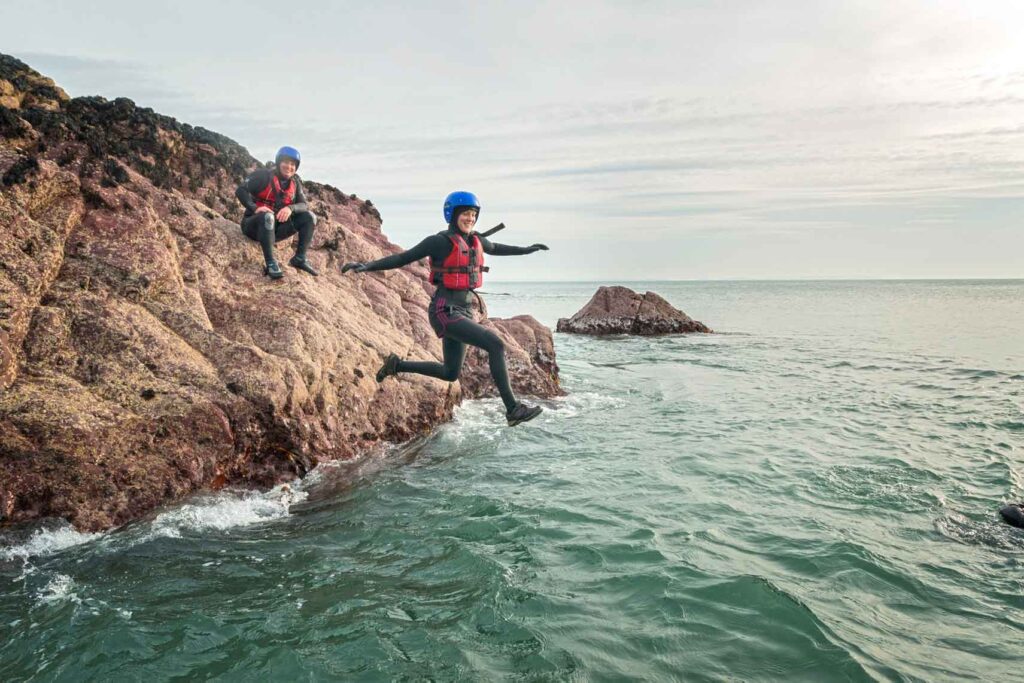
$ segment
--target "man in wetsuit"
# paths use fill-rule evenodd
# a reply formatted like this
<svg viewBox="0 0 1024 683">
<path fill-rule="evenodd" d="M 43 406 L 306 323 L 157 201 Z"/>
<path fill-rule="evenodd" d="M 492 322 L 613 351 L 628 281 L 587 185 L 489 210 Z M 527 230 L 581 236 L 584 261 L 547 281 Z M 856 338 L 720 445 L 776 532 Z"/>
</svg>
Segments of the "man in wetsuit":
<svg viewBox="0 0 1024 683">
<path fill-rule="evenodd" d="M 531 254 L 549 248 L 541 243 L 523 247 L 493 243 L 473 230 L 481 205 L 474 194 L 467 192 L 453 192 L 446 199 L 443 212 L 448 224 L 448 230 L 428 237 L 410 250 L 366 263 L 347 263 L 342 271 L 368 272 L 398 268 L 428 256 L 431 263 L 431 282 L 437 286 L 428 309 L 428 319 L 438 337 L 442 337 L 443 363 L 400 360 L 396 354 L 390 354 L 377 374 L 377 382 L 400 372 L 422 374 L 451 382 L 458 379 L 468 344 L 484 349 L 488 354 L 491 373 L 506 409 L 508 425 L 513 426 L 534 418 L 541 412 L 541 408 L 518 402 L 511 388 L 506 367 L 504 343 L 495 333 L 476 323 L 470 310 L 470 298 L 474 289 L 482 285 L 484 254 L 499 256 Z"/>
<path fill-rule="evenodd" d="M 258 169 L 236 191 L 236 196 L 246 209 L 241 222 L 241 230 L 248 238 L 260 243 L 265 261 L 264 274 L 275 280 L 282 278 L 284 274 L 274 257 L 274 244 L 298 233 L 298 242 L 295 254 L 289 261 L 289 265 L 315 276 L 317 272 L 307 260 L 306 254 L 312 238 L 316 222 L 315 216 L 309 211 L 301 180 L 296 173 L 302 158 L 297 149 L 285 146 L 278 151 L 275 160 L 275 169 Z"/>
</svg>

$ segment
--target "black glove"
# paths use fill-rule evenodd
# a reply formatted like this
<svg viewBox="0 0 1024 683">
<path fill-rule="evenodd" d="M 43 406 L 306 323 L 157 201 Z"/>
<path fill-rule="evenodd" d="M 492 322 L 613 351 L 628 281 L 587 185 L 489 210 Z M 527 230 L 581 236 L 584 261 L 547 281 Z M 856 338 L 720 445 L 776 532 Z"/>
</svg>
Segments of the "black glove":
<svg viewBox="0 0 1024 683">
<path fill-rule="evenodd" d="M 549 250 L 549 247 L 544 244 L 536 243 L 528 247 L 531 251 L 531 253 L 540 250 Z"/>
<path fill-rule="evenodd" d="M 367 271 L 368 267 L 366 263 L 358 262 L 351 262 L 345 264 L 342 268 L 342 273 L 346 273 L 350 270 L 353 270 L 358 273 L 362 273 Z"/>
</svg>

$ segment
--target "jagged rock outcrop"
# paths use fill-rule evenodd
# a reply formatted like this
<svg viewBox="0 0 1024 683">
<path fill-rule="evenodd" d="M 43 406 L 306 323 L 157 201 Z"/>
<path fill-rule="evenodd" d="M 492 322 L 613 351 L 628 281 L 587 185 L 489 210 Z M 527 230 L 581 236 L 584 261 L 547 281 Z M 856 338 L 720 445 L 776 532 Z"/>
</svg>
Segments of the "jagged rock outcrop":
<svg viewBox="0 0 1024 683">
<path fill-rule="evenodd" d="M 477 297 L 472 308 L 477 320 L 486 327 L 491 327 L 505 341 L 507 366 L 516 392 L 538 396 L 559 396 L 564 394 L 559 384 L 559 369 L 556 362 L 552 331 L 528 314 L 505 319 L 488 318 L 485 301 Z M 467 349 L 466 362 L 460 381 L 463 391 L 474 397 L 497 396 L 498 392 L 490 375 L 487 353 L 480 349 L 471 346 Z"/>
<path fill-rule="evenodd" d="M 244 148 L 219 134 L 175 121 L 125 99 L 69 98 L 58 86 L 17 60 L 0 54 L 0 299 L 0 523 L 58 515 L 89 531 L 118 525 L 197 489 L 233 483 L 263 487 L 304 473 L 319 460 L 349 457 L 377 442 L 406 440 L 445 420 L 464 396 L 481 396 L 493 389 L 468 359 L 468 381 L 461 386 L 414 375 L 377 385 L 372 375 L 390 350 L 414 359 L 439 359 L 441 348 L 426 319 L 427 289 L 424 265 L 382 273 L 341 276 L 338 266 L 345 261 L 374 259 L 399 250 L 381 232 L 381 216 L 372 204 L 330 186 L 304 182 L 319 224 L 309 257 L 323 274 L 316 279 L 289 268 L 285 280 L 273 283 L 261 275 L 259 248 L 240 234 L 234 188 L 258 163 Z M 550 334 L 530 318 L 491 322 L 507 341 L 515 385 L 544 396 L 559 393 Z"/>
<path fill-rule="evenodd" d="M 587 304 L 570 318 L 559 319 L 556 329 L 560 332 L 595 335 L 625 334 L 644 335 L 654 335 L 697 332 L 710 333 L 711 329 L 673 306 L 655 292 L 647 292 L 642 295 L 628 288 L 620 286 L 601 286 Z"/>
</svg>

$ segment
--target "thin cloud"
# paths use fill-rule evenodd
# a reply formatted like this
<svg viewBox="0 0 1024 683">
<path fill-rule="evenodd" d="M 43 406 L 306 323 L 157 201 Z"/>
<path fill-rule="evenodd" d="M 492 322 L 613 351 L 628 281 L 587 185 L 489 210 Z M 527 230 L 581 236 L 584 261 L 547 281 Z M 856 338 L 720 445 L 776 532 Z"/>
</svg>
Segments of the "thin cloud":
<svg viewBox="0 0 1024 683">
<path fill-rule="evenodd" d="M 484 198 L 485 214 L 515 226 L 515 240 L 562 244 L 564 273 L 610 273 L 624 266 L 603 253 L 627 249 L 630 239 L 657 243 L 648 272 L 671 273 L 679 254 L 698 254 L 699 241 L 714 242 L 722 273 L 797 276 L 833 267 L 840 274 L 863 267 L 860 239 L 884 250 L 893 225 L 921 240 L 934 233 L 950 264 L 976 244 L 997 243 L 987 254 L 992 273 L 1024 272 L 1024 237 L 1010 231 L 1022 218 L 1014 199 L 1023 195 L 1024 59 L 1015 30 L 1024 15 L 1013 3 L 896 2 L 880 5 L 763 2 L 623 5 L 612 2 L 481 6 L 462 16 L 458 40 L 439 39 L 452 31 L 445 12 L 405 6 L 303 6 L 316 17 L 294 49 L 277 52 L 212 39 L 237 32 L 236 8 L 204 4 L 202 26 L 196 26 L 187 0 L 180 15 L 114 0 L 102 17 L 46 0 L 4 8 L 4 23 L 26 27 L 5 40 L 30 51 L 13 52 L 75 94 L 127 95 L 140 104 L 230 136 L 264 159 L 285 142 L 304 149 L 303 174 L 373 199 L 384 215 L 389 236 L 409 245 L 437 226 L 441 197 L 454 188 L 471 188 Z M 515 264 L 524 278 L 548 275 L 536 258 Z M 565 23 L 586 15 L 588 31 L 565 33 Z M 253 11 L 270 11 L 274 4 L 250 0 Z M 600 254 L 578 249 L 600 239 Z M 713 276 L 717 261 L 699 269 Z"/>
</svg>

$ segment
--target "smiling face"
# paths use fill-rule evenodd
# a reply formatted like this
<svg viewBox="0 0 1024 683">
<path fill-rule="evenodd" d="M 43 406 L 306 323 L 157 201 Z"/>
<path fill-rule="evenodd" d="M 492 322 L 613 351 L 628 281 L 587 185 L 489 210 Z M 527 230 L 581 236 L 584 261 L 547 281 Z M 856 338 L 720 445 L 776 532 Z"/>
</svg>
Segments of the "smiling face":
<svg viewBox="0 0 1024 683">
<path fill-rule="evenodd" d="M 477 210 L 472 208 L 464 210 L 458 214 L 457 223 L 459 230 L 465 234 L 469 234 L 472 230 L 477 220 L 478 212 Z"/>
<path fill-rule="evenodd" d="M 283 178 L 290 179 L 295 174 L 297 167 L 295 160 L 287 157 L 283 157 L 278 164 L 278 171 Z"/>
</svg>

